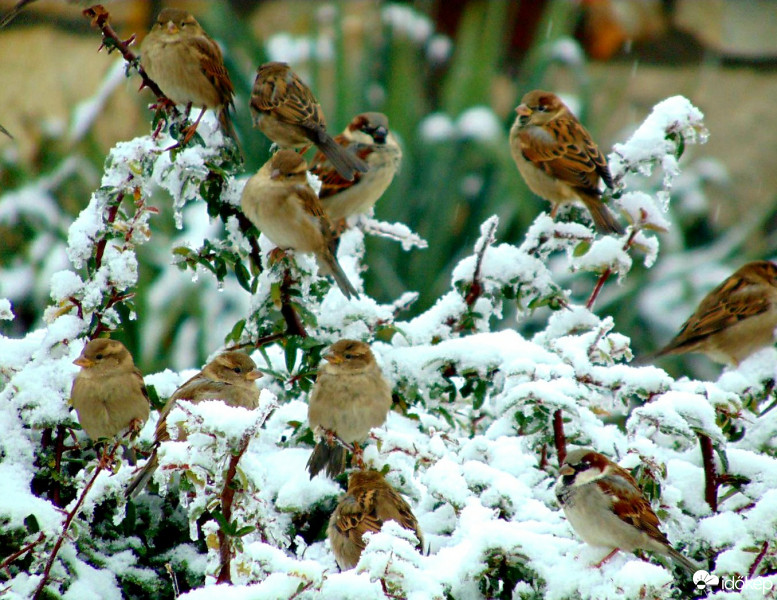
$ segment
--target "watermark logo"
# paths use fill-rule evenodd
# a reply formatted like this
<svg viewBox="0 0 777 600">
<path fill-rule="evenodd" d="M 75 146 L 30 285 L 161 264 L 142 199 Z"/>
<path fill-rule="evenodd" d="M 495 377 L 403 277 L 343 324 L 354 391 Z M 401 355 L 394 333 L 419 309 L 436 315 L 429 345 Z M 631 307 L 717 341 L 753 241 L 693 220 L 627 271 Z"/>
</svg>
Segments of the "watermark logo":
<svg viewBox="0 0 777 600">
<path fill-rule="evenodd" d="M 773 582 L 766 580 L 749 580 L 742 576 L 720 577 L 703 570 L 698 570 L 694 574 L 692 579 L 698 590 L 704 590 L 717 587 L 726 591 L 741 591 L 745 589 L 751 589 L 755 591 L 760 591 L 765 595 L 773 590 L 774 586 Z"/>
<path fill-rule="evenodd" d="M 693 581 L 697 588 L 701 590 L 707 589 L 707 587 L 717 586 L 720 582 L 720 578 L 703 570 L 697 570 L 693 576 Z"/>
</svg>

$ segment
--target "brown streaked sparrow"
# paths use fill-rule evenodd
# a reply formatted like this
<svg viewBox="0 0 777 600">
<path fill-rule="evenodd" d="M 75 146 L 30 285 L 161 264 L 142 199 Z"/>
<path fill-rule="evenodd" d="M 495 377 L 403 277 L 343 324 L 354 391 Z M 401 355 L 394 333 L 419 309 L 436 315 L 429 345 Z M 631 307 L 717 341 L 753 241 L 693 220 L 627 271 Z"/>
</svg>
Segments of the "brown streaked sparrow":
<svg viewBox="0 0 777 600">
<path fill-rule="evenodd" d="M 757 350 L 773 344 L 777 325 L 777 264 L 767 261 L 754 261 L 744 265 L 705 296 L 694 313 L 689 318 L 672 341 L 657 353 L 657 356 L 693 352 L 703 353 L 714 361 L 735 366 Z"/>
<path fill-rule="evenodd" d="M 196 375 L 180 386 L 170 398 L 162 410 L 156 427 L 153 450 L 146 464 L 135 477 L 125 492 L 127 497 L 134 497 L 144 488 L 158 466 L 157 451 L 160 443 L 171 439 L 167 427 L 167 417 L 180 399 L 198 403 L 205 400 L 219 400 L 230 406 L 254 409 L 258 406 L 260 392 L 254 382 L 263 375 L 256 368 L 254 361 L 245 353 L 234 351 L 229 351 L 221 354 L 211 361 Z"/>
<path fill-rule="evenodd" d="M 588 209 L 599 232 L 623 234 L 623 228 L 602 201 L 599 186 L 600 177 L 610 189 L 613 183 L 606 160 L 589 133 L 556 95 L 548 91 L 536 90 L 526 93 L 516 110 L 517 116 L 509 135 L 511 153 L 519 171 L 530 189 L 552 203 L 551 217 L 555 217 L 560 204 L 581 200 Z"/>
<path fill-rule="evenodd" d="M 249 105 L 253 116 L 254 126 L 258 128 L 271 140 L 282 148 L 307 148 L 314 143 L 327 157 L 342 176 L 352 181 L 356 172 L 365 172 L 369 169 L 365 162 L 337 144 L 327 132 L 325 120 L 319 104 L 311 91 L 290 68 L 288 64 L 281 62 L 268 62 L 258 68 Z"/>
<path fill-rule="evenodd" d="M 251 222 L 275 244 L 283 250 L 291 249 L 297 252 L 314 253 L 322 273 L 332 275 L 343 294 L 348 298 L 358 297 L 358 293 L 350 282 L 337 261 L 334 252 L 334 235 L 331 224 L 322 209 L 319 198 L 307 182 L 307 164 L 302 156 L 291 150 L 280 150 L 246 183 L 241 199 L 242 210 Z"/>
<path fill-rule="evenodd" d="M 81 368 L 73 383 L 71 393 L 71 403 L 77 412 L 79 423 L 88 436 L 95 441 L 101 438 L 113 438 L 130 430 L 137 432 L 147 420 L 150 412 L 149 398 L 140 371 L 136 368 L 131 354 L 121 342 L 105 338 L 98 338 L 87 343 L 79 357 L 73 362 Z"/>
<path fill-rule="evenodd" d="M 561 467 L 555 491 L 558 500 L 575 532 L 588 544 L 607 548 L 612 550 L 597 566 L 607 561 L 619 550 L 630 552 L 639 549 L 652 551 L 671 558 L 692 574 L 700 567 L 672 547 L 666 537 L 659 528 L 660 522 L 635 480 L 627 471 L 603 455 L 590 449 L 578 449 L 568 453 Z"/>
<path fill-rule="evenodd" d="M 345 449 L 339 442 L 353 445 L 355 454 L 360 457 L 359 443 L 364 441 L 372 428 L 381 426 L 385 421 L 392 404 L 392 391 L 382 373 L 368 344 L 360 341 L 344 339 L 332 345 L 328 354 L 324 356 L 326 362 L 320 369 L 309 399 L 308 418 L 310 427 L 315 432 L 323 430 L 324 434 L 315 447 L 307 464 L 311 479 L 324 468 L 330 477 L 335 477 L 344 471 L 346 459 Z"/>
<path fill-rule="evenodd" d="M 423 536 L 416 519 L 407 503 L 385 479 L 380 472 L 372 470 L 359 470 L 351 474 L 346 495 L 342 497 L 331 517 L 327 532 L 337 563 L 342 571 L 355 567 L 366 545 L 363 536 L 366 532 L 378 532 L 386 521 L 393 520 L 406 529 L 414 532 L 419 541 L 419 550 L 424 546 Z"/>
<path fill-rule="evenodd" d="M 224 64 L 222 53 L 217 43 L 208 36 L 192 14 L 184 10 L 165 7 L 159 14 L 156 22 L 141 44 L 141 65 L 149 76 L 172 102 L 178 104 L 200 106 L 202 110 L 183 142 L 188 142 L 207 108 L 218 109 L 218 119 L 223 132 L 234 140 L 239 150 L 239 143 L 228 112 L 233 105 L 234 88 Z"/>
<path fill-rule="evenodd" d="M 395 137 L 389 130 L 388 119 L 383 113 L 367 112 L 355 116 L 342 133 L 334 138 L 337 143 L 347 149 L 365 162 L 370 169 L 365 173 L 356 173 L 352 181 L 343 178 L 323 153 L 319 151 L 313 158 L 310 169 L 323 183 L 319 195 L 324 210 L 334 224 L 352 215 L 364 213 L 371 209 L 389 186 L 398 170 L 402 156 L 402 151 Z"/>
</svg>

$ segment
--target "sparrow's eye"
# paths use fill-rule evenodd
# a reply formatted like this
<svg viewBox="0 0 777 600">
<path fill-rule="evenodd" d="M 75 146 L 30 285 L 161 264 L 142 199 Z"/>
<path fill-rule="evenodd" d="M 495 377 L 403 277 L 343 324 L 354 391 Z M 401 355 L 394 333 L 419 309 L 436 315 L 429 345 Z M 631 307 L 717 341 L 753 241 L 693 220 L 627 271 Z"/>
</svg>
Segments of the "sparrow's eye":
<svg viewBox="0 0 777 600">
<path fill-rule="evenodd" d="M 239 367 L 237 367 L 233 368 L 233 370 L 236 374 L 240 374 L 242 371 L 243 370 Z"/>
<path fill-rule="evenodd" d="M 350 353 L 346 353 L 345 355 L 344 353 L 344 357 L 349 360 L 355 358 L 355 356 L 354 355 Z"/>
<path fill-rule="evenodd" d="M 536 111 L 543 112 L 547 112 L 547 107 L 543 105 L 540 105 L 536 107 Z"/>
<path fill-rule="evenodd" d="M 102 353 L 98 353 L 95 358 L 98 360 L 99 360 L 103 358 L 103 354 Z"/>
</svg>

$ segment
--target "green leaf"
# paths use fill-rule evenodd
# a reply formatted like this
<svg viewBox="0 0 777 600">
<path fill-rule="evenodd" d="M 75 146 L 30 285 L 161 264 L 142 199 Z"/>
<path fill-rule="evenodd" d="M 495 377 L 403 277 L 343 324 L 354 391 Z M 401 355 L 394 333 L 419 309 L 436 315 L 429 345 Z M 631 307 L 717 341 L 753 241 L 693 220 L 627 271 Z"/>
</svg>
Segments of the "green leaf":
<svg viewBox="0 0 777 600">
<path fill-rule="evenodd" d="M 242 262 L 238 260 L 235 264 L 234 269 L 238 282 L 245 290 L 251 292 L 251 278 L 250 274 L 248 270 Z"/>
</svg>

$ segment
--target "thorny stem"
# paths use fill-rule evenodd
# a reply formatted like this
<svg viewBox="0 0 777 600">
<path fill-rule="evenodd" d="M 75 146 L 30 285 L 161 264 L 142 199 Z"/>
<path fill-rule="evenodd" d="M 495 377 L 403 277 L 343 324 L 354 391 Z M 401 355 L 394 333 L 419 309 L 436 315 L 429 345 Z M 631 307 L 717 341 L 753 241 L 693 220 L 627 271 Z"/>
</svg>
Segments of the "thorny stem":
<svg viewBox="0 0 777 600">
<path fill-rule="evenodd" d="M 705 499 L 713 512 L 717 512 L 718 506 L 717 490 L 719 481 L 716 471 L 713 446 L 711 438 L 704 434 L 698 433 L 700 443 L 705 477 Z"/>
<path fill-rule="evenodd" d="M 38 537 L 35 541 L 29 543 L 10 555 L 1 562 L 0 563 L 0 569 L 5 569 L 14 561 L 27 553 L 44 540 L 46 536 L 41 531 Z"/>
<path fill-rule="evenodd" d="M 472 308 L 477 299 L 482 295 L 483 287 L 480 279 L 483 260 L 487 250 L 495 241 L 495 232 L 498 225 L 498 219 L 494 218 L 491 222 L 489 228 L 481 237 L 479 242 L 482 242 L 476 252 L 476 262 L 472 280 L 469 290 L 465 298 L 465 301 L 468 307 Z"/>
<path fill-rule="evenodd" d="M 244 435 L 237 452 L 231 456 L 224 484 L 221 495 L 221 512 L 227 524 L 231 521 L 234 498 L 237 486 L 233 484 L 236 474 L 237 464 L 247 449 L 254 432 L 250 431 Z M 217 583 L 232 583 L 231 579 L 230 566 L 232 554 L 232 549 L 227 535 L 223 527 L 218 530 L 218 536 L 220 560 L 220 571 L 217 579 Z"/>
<path fill-rule="evenodd" d="M 100 29 L 103 36 L 103 46 L 107 47 L 109 52 L 115 47 L 119 50 L 125 60 L 136 69 L 143 81 L 143 86 L 148 87 L 157 98 L 167 98 L 156 83 L 147 74 L 140 64 L 137 56 L 130 50 L 129 45 L 134 42 L 134 35 L 125 41 L 121 40 L 118 35 L 108 22 L 110 16 L 107 10 L 100 4 L 96 4 L 84 10 L 82 14 L 91 21 L 91 25 Z M 177 111 L 172 103 L 169 103 L 174 116 L 177 116 Z"/>
<path fill-rule="evenodd" d="M 587 309 L 592 310 L 594 304 L 601 290 L 606 282 L 612 274 L 612 269 L 608 267 L 600 276 L 586 304 Z M 623 247 L 623 250 L 626 251 L 630 249 L 639 230 L 633 229 Z"/>
<path fill-rule="evenodd" d="M 280 287 L 281 295 L 281 313 L 286 323 L 287 328 L 285 334 L 287 336 L 298 335 L 304 338 L 308 336 L 301 321 L 290 300 L 289 290 L 292 280 L 290 271 L 287 269 L 284 274 L 284 277 Z"/>
<path fill-rule="evenodd" d="M 558 458 L 559 467 L 563 463 L 567 453 L 566 450 L 566 440 L 565 436 L 561 409 L 557 409 L 553 415 L 553 423 L 554 443 Z"/>
<path fill-rule="evenodd" d="M 79 497 L 75 505 L 67 515 L 63 528 L 55 543 L 46 565 L 40 582 L 31 600 L 36 600 L 40 598 L 49 579 L 51 570 L 57 555 L 62 545 L 73 520 L 78 513 L 86 497 L 101 471 L 109 465 L 122 441 L 120 437 L 114 444 L 109 453 L 104 452 L 95 469 L 92 476 Z"/>
<path fill-rule="evenodd" d="M 748 571 L 748 579 L 753 577 L 756 572 L 758 567 L 763 560 L 769 547 L 768 541 L 764 541 L 762 545 L 761 549 L 755 559 Z"/>
</svg>

